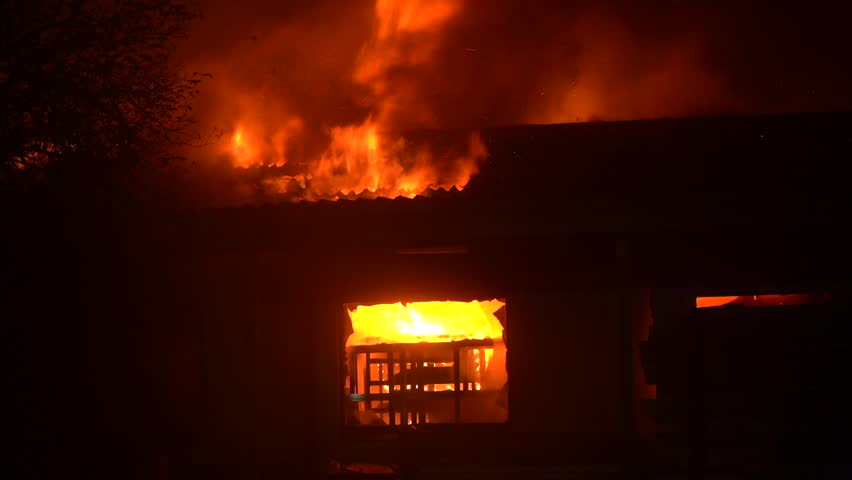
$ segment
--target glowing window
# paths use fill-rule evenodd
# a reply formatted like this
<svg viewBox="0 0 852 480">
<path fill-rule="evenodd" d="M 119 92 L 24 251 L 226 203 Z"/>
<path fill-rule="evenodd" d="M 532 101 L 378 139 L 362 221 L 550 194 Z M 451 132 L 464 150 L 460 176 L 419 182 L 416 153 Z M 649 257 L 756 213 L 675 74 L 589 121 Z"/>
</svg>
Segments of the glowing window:
<svg viewBox="0 0 852 480">
<path fill-rule="evenodd" d="M 350 328 L 346 343 L 345 402 L 347 423 L 354 425 L 408 425 L 428 423 L 484 423 L 505 422 L 508 417 L 505 329 L 505 302 L 497 299 L 466 302 L 440 301 L 366 305 L 346 305 Z"/>
</svg>

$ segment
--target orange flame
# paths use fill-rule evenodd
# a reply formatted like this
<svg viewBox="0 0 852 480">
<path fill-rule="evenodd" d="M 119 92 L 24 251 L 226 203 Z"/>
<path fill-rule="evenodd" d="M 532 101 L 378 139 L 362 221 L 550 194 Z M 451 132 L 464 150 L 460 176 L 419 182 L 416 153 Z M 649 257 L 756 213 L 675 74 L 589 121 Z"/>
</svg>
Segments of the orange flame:
<svg viewBox="0 0 852 480">
<path fill-rule="evenodd" d="M 389 343 L 447 342 L 468 339 L 502 339 L 503 327 L 494 313 L 506 304 L 499 300 L 465 302 L 447 301 L 420 302 L 371 305 L 359 305 L 353 310 L 348 310 L 354 333 L 348 338 L 346 346 Z"/>
<path fill-rule="evenodd" d="M 334 199 L 351 195 L 394 198 L 399 196 L 412 197 L 437 189 L 462 189 L 478 171 L 479 165 L 486 155 L 486 148 L 477 134 L 472 135 L 465 151 L 456 155 L 442 155 L 442 161 L 436 163 L 434 153 L 425 147 L 413 150 L 404 138 L 386 133 L 396 128 L 393 119 L 403 113 L 416 124 L 430 125 L 431 111 L 414 89 L 399 80 L 393 73 L 400 68 L 429 64 L 440 42 L 442 27 L 461 10 L 460 0 L 377 0 L 375 6 L 375 24 L 370 38 L 360 51 L 352 72 L 352 83 L 370 90 L 370 113 L 362 123 L 333 126 L 328 129 L 329 143 L 324 152 L 297 165 L 288 164 L 288 154 L 292 141 L 302 133 L 303 124 L 300 116 L 290 116 L 283 126 L 271 127 L 259 114 L 265 107 L 259 102 L 242 101 L 245 114 L 234 130 L 228 151 L 236 168 L 290 165 L 289 174 L 265 178 L 264 184 L 275 192 L 302 200 Z"/>
<path fill-rule="evenodd" d="M 419 100 L 416 94 L 390 82 L 391 71 L 400 67 L 409 67 L 427 64 L 431 61 L 435 51 L 440 43 L 440 30 L 461 8 L 459 0 L 377 0 L 375 8 L 376 26 L 372 41 L 363 48 L 352 78 L 356 83 L 366 85 L 377 95 L 382 97 L 379 108 L 381 115 L 392 115 L 394 109 L 404 105 L 407 114 L 415 113 L 426 117 L 430 116 L 427 108 L 416 104 Z"/>
<path fill-rule="evenodd" d="M 235 127 L 229 147 L 229 152 L 233 160 L 234 167 L 247 168 L 259 166 L 284 166 L 288 160 L 286 153 L 288 141 L 302 132 L 303 128 L 302 120 L 296 116 L 290 116 L 285 118 L 284 122 L 274 125 L 266 125 L 247 117 Z"/>
<path fill-rule="evenodd" d="M 319 160 L 310 165 L 311 193 L 322 198 L 334 198 L 339 192 L 345 195 L 352 193 L 374 197 L 394 198 L 398 196 L 413 197 L 424 192 L 428 189 L 451 188 L 463 189 L 473 175 L 478 172 L 479 160 L 485 156 L 485 148 L 477 134 L 472 135 L 467 152 L 452 161 L 452 170 L 439 172 L 429 151 L 423 150 L 411 153 L 406 151 L 405 139 L 384 136 L 378 130 L 378 125 L 369 119 L 363 125 L 332 128 L 332 143 Z"/>
</svg>

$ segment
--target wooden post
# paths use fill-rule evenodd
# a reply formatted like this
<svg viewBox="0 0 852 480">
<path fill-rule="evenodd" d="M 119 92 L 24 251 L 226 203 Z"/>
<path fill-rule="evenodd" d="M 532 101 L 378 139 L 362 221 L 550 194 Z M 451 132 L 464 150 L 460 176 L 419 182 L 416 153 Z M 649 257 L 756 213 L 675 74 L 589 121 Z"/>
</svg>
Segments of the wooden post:
<svg viewBox="0 0 852 480">
<path fill-rule="evenodd" d="M 453 350 L 453 360 L 454 382 L 454 405 L 455 421 L 457 424 L 460 420 L 461 393 L 460 388 L 460 349 L 458 345 L 454 345 Z"/>
<path fill-rule="evenodd" d="M 367 406 L 368 410 L 372 410 L 371 386 L 370 369 L 371 365 L 370 358 L 370 353 L 368 350 L 365 354 L 364 382 L 365 386 L 365 393 L 367 401 Z"/>
<path fill-rule="evenodd" d="M 396 425 L 395 419 L 394 398 L 394 385 L 392 380 L 394 369 L 394 358 L 392 346 L 387 353 L 387 358 L 388 362 L 387 383 L 389 391 L 388 394 L 388 405 L 389 421 L 390 425 Z"/>
<path fill-rule="evenodd" d="M 484 376 L 486 372 L 486 356 L 484 347 L 480 347 L 478 350 L 480 363 L 479 364 L 479 382 L 482 388 L 484 388 Z"/>
<path fill-rule="evenodd" d="M 408 425 L 407 399 L 409 394 L 406 389 L 408 384 L 408 377 L 407 358 L 406 351 L 402 350 L 400 353 L 400 375 L 401 373 L 400 390 L 401 405 L 400 412 L 400 425 Z"/>
</svg>

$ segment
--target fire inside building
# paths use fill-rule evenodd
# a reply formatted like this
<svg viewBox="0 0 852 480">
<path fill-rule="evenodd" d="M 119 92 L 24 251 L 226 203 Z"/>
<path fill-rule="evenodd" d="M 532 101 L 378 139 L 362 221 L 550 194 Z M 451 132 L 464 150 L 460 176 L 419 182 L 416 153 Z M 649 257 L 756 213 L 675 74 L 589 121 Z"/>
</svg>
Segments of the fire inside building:
<svg viewBox="0 0 852 480">
<path fill-rule="evenodd" d="M 850 217 L 846 165 L 852 157 L 852 115 L 838 113 L 593 123 L 495 128 L 480 131 L 489 158 L 466 186 L 410 197 L 304 202 L 120 216 L 62 210 L 56 222 L 31 227 L 42 233 L 30 252 L 53 265 L 50 276 L 31 276 L 48 302 L 26 295 L 36 347 L 29 361 L 41 390 L 29 406 L 36 431 L 26 458 L 50 461 L 52 471 L 137 472 L 153 478 L 347 478 L 364 474 L 384 478 L 752 478 L 763 475 L 801 477 L 849 473 L 850 395 Z M 432 141 L 467 137 L 467 132 L 427 131 L 417 134 Z"/>
<path fill-rule="evenodd" d="M 206 479 L 396 478 L 407 479 L 628 479 L 851 478 L 852 244 L 848 165 L 852 157 L 851 1 L 820 2 L 419 0 L 11 0 L 0 3 L 0 220 L 0 312 L 11 357 L 3 391 L 12 425 L 5 478 Z"/>
</svg>

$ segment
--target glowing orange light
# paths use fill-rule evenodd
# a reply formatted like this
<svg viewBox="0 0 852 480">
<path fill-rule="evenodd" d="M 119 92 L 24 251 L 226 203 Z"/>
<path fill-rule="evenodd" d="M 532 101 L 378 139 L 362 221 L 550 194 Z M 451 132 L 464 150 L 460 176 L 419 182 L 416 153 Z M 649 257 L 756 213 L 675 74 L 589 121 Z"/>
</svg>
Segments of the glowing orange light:
<svg viewBox="0 0 852 480">
<path fill-rule="evenodd" d="M 430 189 L 442 188 L 447 190 L 453 187 L 461 190 L 479 170 L 479 163 L 485 156 L 485 147 L 478 135 L 472 135 L 467 149 L 450 163 L 452 168 L 439 169 L 428 151 L 409 152 L 404 140 L 382 134 L 377 122 L 370 119 L 358 126 L 335 127 L 331 129 L 331 143 L 320 159 L 310 165 L 311 197 L 328 198 L 340 194 L 349 194 L 393 198 L 400 196 L 413 197 Z"/>
<path fill-rule="evenodd" d="M 739 298 L 739 296 L 718 296 L 714 297 L 696 297 L 696 308 L 707 308 L 725 305 L 733 302 Z"/>
<path fill-rule="evenodd" d="M 246 168 L 251 166 L 257 162 L 258 153 L 251 142 L 246 133 L 244 127 L 240 126 L 235 130 L 231 144 L 231 152 L 235 160 L 235 164 L 240 167 Z"/>
<path fill-rule="evenodd" d="M 468 339 L 501 339 L 503 328 L 494 313 L 506 304 L 498 300 L 465 302 L 447 301 L 420 302 L 370 305 L 359 305 L 353 310 L 348 310 L 354 332 L 347 341 L 347 346 L 356 345 L 371 345 L 389 343 L 446 342 Z"/>
<path fill-rule="evenodd" d="M 434 152 L 427 146 L 415 147 L 399 136 L 387 133 L 400 130 L 399 119 L 421 126 L 431 126 L 432 109 L 413 83 L 397 74 L 400 68 L 427 66 L 432 62 L 443 39 L 443 31 L 449 20 L 461 12 L 462 0 L 376 0 L 374 7 L 374 27 L 355 60 L 351 82 L 372 92 L 368 114 L 358 121 L 330 126 L 327 131 L 328 144 L 324 150 L 311 150 L 310 157 L 288 163 L 291 167 L 285 176 L 274 170 L 262 170 L 264 188 L 300 200 L 338 199 L 355 197 L 413 197 L 439 189 L 462 189 L 479 170 L 479 166 L 486 156 L 486 148 L 478 135 L 471 135 L 466 150 L 458 148 L 450 152 Z M 283 166 L 291 153 L 302 153 L 298 139 L 304 126 L 302 117 L 293 112 L 271 113 L 262 95 L 234 95 L 239 105 L 238 122 L 227 148 L 235 166 L 240 168 Z"/>
<path fill-rule="evenodd" d="M 696 308 L 708 308 L 734 304 L 750 307 L 804 305 L 825 303 L 829 297 L 827 293 L 797 293 L 795 294 L 773 294 L 730 296 L 718 296 L 696 297 Z"/>
</svg>

